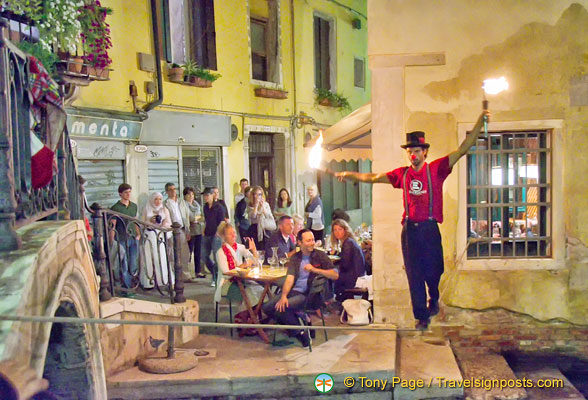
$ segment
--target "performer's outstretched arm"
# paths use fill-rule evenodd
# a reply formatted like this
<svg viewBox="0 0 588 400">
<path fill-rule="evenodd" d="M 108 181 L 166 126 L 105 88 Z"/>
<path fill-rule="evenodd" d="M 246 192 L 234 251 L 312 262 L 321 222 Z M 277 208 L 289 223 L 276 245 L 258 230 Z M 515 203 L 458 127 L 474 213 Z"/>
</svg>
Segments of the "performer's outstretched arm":
<svg viewBox="0 0 588 400">
<path fill-rule="evenodd" d="M 457 150 L 449 154 L 449 166 L 453 167 L 461 157 L 465 155 L 470 148 L 475 144 L 477 140 L 484 122 L 484 116 L 487 115 L 489 119 L 490 113 L 485 109 L 480 115 L 473 129 L 470 134 L 466 135 L 466 137 Z"/>
<path fill-rule="evenodd" d="M 345 171 L 341 172 L 333 173 L 338 179 L 341 183 L 344 180 L 355 181 L 359 181 L 369 183 L 389 183 L 386 173 L 362 173 L 350 171 Z"/>
</svg>

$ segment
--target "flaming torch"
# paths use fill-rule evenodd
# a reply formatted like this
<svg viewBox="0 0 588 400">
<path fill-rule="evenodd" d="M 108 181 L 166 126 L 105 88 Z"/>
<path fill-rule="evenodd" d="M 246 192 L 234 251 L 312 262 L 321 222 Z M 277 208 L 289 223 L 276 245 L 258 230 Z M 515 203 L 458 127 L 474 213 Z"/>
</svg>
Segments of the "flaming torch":
<svg viewBox="0 0 588 400">
<path fill-rule="evenodd" d="M 334 172 L 328 168 L 326 166 L 322 161 L 322 147 L 323 139 L 322 130 L 319 130 L 319 137 L 314 145 L 311 149 L 309 156 L 309 164 L 311 168 L 324 172 L 331 174 L 334 174 Z"/>
<path fill-rule="evenodd" d="M 483 110 L 486 111 L 488 110 L 488 105 L 489 103 L 486 97 L 486 94 L 494 95 L 508 89 L 509 85 L 505 77 L 501 77 L 496 79 L 487 79 L 482 82 L 484 82 L 483 86 L 484 94 L 482 105 L 483 105 Z M 488 117 L 484 115 L 484 137 L 487 138 L 488 136 Z"/>
</svg>

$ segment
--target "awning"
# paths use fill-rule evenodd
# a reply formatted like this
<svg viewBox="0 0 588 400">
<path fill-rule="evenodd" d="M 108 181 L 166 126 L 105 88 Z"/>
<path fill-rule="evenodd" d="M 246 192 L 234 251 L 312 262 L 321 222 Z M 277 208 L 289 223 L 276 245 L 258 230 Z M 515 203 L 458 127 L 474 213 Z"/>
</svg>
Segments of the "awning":
<svg viewBox="0 0 588 400">
<path fill-rule="evenodd" d="M 371 159 L 371 102 L 354 111 L 324 131 L 323 132 L 323 149 L 324 147 L 323 158 L 327 161 L 334 160 L 367 159 Z M 304 146 L 311 147 L 315 144 L 317 137 L 315 137 Z"/>
</svg>

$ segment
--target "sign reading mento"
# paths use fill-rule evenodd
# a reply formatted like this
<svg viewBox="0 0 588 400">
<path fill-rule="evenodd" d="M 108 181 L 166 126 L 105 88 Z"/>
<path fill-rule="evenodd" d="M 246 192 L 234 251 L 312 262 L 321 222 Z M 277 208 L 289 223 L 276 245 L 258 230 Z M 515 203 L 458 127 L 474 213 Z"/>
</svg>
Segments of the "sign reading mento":
<svg viewBox="0 0 588 400">
<path fill-rule="evenodd" d="M 142 126 L 142 122 L 117 119 L 95 117 L 93 116 L 84 116 L 68 114 L 67 119 L 67 126 L 71 136 L 79 136 L 95 138 L 129 140 L 138 140 L 140 136 Z"/>
</svg>

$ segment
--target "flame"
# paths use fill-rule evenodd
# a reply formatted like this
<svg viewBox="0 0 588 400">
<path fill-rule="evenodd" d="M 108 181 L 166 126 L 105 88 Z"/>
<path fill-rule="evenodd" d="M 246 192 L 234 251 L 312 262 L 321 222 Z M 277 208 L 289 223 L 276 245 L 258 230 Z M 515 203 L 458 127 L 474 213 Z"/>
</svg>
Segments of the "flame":
<svg viewBox="0 0 588 400">
<path fill-rule="evenodd" d="M 319 130 L 319 137 L 310 152 L 309 159 L 309 163 L 310 167 L 317 170 L 320 166 L 322 158 L 322 147 L 323 139 L 322 130 Z"/>
<path fill-rule="evenodd" d="M 501 77 L 497 79 L 488 79 L 484 80 L 483 88 L 485 93 L 494 95 L 508 89 L 509 85 L 505 77 Z"/>
</svg>

